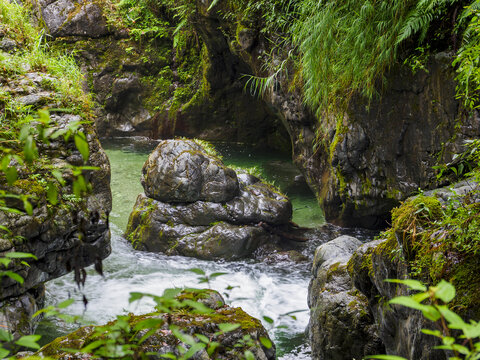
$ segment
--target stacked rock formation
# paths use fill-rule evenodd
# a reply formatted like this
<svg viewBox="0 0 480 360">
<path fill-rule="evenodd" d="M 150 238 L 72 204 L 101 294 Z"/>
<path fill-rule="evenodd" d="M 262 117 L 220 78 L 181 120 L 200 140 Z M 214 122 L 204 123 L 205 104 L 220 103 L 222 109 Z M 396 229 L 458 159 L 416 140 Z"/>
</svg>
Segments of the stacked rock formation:
<svg viewBox="0 0 480 360">
<path fill-rule="evenodd" d="M 292 214 L 292 207 L 288 198 L 270 185 L 247 173 L 237 173 L 224 165 L 218 156 L 208 154 L 204 148 L 192 140 L 167 140 L 160 143 L 147 160 L 142 171 L 142 183 L 145 193 L 138 196 L 134 209 L 130 217 L 126 233 L 136 249 L 208 259 L 222 258 L 227 259 L 241 258 L 250 255 L 260 246 L 276 240 L 275 229 L 288 224 Z"/>
</svg>

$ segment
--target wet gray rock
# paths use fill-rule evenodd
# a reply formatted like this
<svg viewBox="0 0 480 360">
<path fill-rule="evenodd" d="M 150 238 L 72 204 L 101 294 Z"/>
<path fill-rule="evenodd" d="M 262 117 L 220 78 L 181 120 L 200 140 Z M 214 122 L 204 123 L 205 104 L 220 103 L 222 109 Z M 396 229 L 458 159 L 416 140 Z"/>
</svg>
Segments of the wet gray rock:
<svg viewBox="0 0 480 360">
<path fill-rule="evenodd" d="M 136 249 L 170 254 L 196 257 L 204 259 L 235 259 L 251 255 L 261 246 L 277 241 L 278 237 L 273 229 L 287 225 L 292 217 L 292 206 L 289 200 L 273 187 L 246 173 L 236 174 L 234 170 L 227 168 L 220 159 L 207 154 L 201 146 L 190 140 L 171 140 L 162 142 L 150 156 L 143 168 L 142 183 L 146 192 L 138 196 L 134 209 L 130 216 L 126 234 Z"/>
<path fill-rule="evenodd" d="M 427 360 L 445 360 L 449 358 L 448 354 L 440 350 L 431 351 L 441 343 L 437 338 L 422 333 L 422 329 L 436 330 L 435 324 L 421 316 L 417 310 L 401 306 L 394 306 L 388 305 L 387 301 L 397 296 L 408 296 L 412 294 L 406 287 L 384 281 L 388 279 L 402 279 L 409 278 L 409 267 L 405 261 L 401 260 L 398 256 L 392 257 L 392 245 L 387 242 L 390 240 L 377 240 L 359 247 L 352 257 L 349 263 L 349 271 L 355 286 L 368 300 L 368 305 L 378 327 L 377 333 L 386 348 L 382 353 L 392 354 L 410 359 Z"/>
<path fill-rule="evenodd" d="M 17 339 L 22 336 L 33 334 L 38 323 L 41 319 L 41 315 L 32 320 L 32 317 L 37 311 L 43 308 L 45 297 L 45 286 L 42 284 L 17 297 L 1 301 L 0 302 L 0 327 L 5 330 L 10 331 L 14 338 Z"/>
<path fill-rule="evenodd" d="M 17 45 L 15 41 L 11 39 L 7 38 L 4 38 L 0 40 L 0 50 L 7 52 L 11 52 L 17 48 Z"/>
<path fill-rule="evenodd" d="M 39 0 L 41 1 L 32 2 L 38 10 L 39 16 L 45 25 L 51 36 L 56 37 L 79 36 L 97 38 L 108 34 L 107 25 L 100 2 L 95 0 Z"/>
<path fill-rule="evenodd" d="M 160 201 L 171 202 L 193 202 L 197 201 L 222 202 L 231 200 L 238 192 L 238 183 L 235 171 L 226 167 L 219 159 L 206 153 L 200 145 L 190 140 L 170 140 L 161 142 L 149 157 L 142 169 L 142 177 L 141 181 L 147 196 Z"/>
<path fill-rule="evenodd" d="M 313 276 L 309 286 L 308 303 L 310 310 L 310 319 L 308 331 L 312 349 L 312 359 L 319 360 L 329 360 L 362 359 L 365 355 L 383 353 L 383 346 L 377 334 L 377 329 L 372 315 L 368 306 L 368 299 L 355 288 L 347 269 L 348 261 L 353 253 L 362 243 L 354 237 L 344 235 L 318 247 L 316 251 L 312 272 Z"/>
<path fill-rule="evenodd" d="M 440 188 L 424 192 L 425 196 L 433 196 L 437 198 L 443 204 L 452 203 L 456 200 L 459 200 L 457 204 L 459 206 L 462 198 L 462 196 L 464 200 L 467 195 L 469 203 L 476 203 L 480 202 L 480 195 L 478 191 L 480 187 L 480 185 L 474 178 L 470 178 L 445 187 Z"/>
</svg>

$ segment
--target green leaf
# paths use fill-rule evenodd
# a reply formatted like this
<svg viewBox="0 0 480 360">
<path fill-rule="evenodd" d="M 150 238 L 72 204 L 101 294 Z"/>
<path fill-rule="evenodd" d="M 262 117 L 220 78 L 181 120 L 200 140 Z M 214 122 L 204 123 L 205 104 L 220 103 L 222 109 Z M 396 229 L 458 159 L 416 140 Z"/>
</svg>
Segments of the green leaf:
<svg viewBox="0 0 480 360">
<path fill-rule="evenodd" d="M 274 323 L 274 320 L 271 318 L 267 316 L 263 316 L 263 318 L 267 323 L 272 324 Z"/>
<path fill-rule="evenodd" d="M 366 359 L 372 359 L 389 360 L 406 360 L 408 359 L 399 356 L 391 355 L 369 355 L 364 358 Z"/>
<path fill-rule="evenodd" d="M 24 281 L 23 277 L 16 273 L 11 271 L 3 271 L 5 272 L 0 272 L 0 276 L 7 276 L 13 280 L 19 282 L 17 283 L 23 284 L 24 282 Z"/>
<path fill-rule="evenodd" d="M 59 309 L 64 309 L 68 307 L 74 303 L 75 301 L 75 300 L 71 298 L 72 299 L 68 299 L 60 303 L 56 306 Z"/>
<path fill-rule="evenodd" d="M 186 299 L 188 300 L 184 300 L 183 303 L 184 304 L 194 309 L 193 313 L 202 314 L 207 314 L 212 312 L 213 310 L 204 304 L 200 302 L 192 300 Z"/>
<path fill-rule="evenodd" d="M 32 258 L 36 260 L 37 260 L 37 257 L 34 255 L 30 253 L 18 252 L 11 252 L 5 254 L 5 257 L 12 259 L 28 258 Z"/>
<path fill-rule="evenodd" d="M 443 344 L 449 346 L 449 345 L 453 345 L 455 342 L 455 338 L 447 336 L 443 337 L 442 340 Z"/>
<path fill-rule="evenodd" d="M 51 173 L 54 178 L 63 186 L 65 185 L 65 180 L 63 179 L 63 175 L 61 171 L 57 170 L 52 170 Z"/>
<path fill-rule="evenodd" d="M 226 275 L 228 275 L 228 273 L 224 272 L 216 272 L 209 275 L 210 280 L 211 279 L 221 276 Z"/>
<path fill-rule="evenodd" d="M 436 297 L 446 303 L 450 302 L 455 296 L 455 287 L 450 283 L 444 280 L 442 280 L 435 287 L 431 287 L 431 290 L 435 291 L 434 292 Z"/>
<path fill-rule="evenodd" d="M 178 360 L 177 356 L 172 353 L 169 353 L 165 354 L 161 354 L 160 356 L 163 358 L 175 360 Z"/>
<path fill-rule="evenodd" d="M 10 351 L 2 347 L 0 347 L 0 358 L 3 359 L 7 358 L 10 353 Z"/>
<path fill-rule="evenodd" d="M 24 143 L 23 151 L 24 153 L 25 159 L 28 163 L 32 163 L 34 159 L 38 156 L 37 149 L 35 142 L 32 135 L 29 135 L 26 139 Z"/>
<path fill-rule="evenodd" d="M 49 111 L 46 109 L 41 109 L 37 111 L 37 112 L 39 116 L 39 121 L 43 123 L 44 125 L 48 125 L 50 122 L 50 118 Z"/>
<path fill-rule="evenodd" d="M 180 288 L 168 288 L 170 289 L 166 289 L 163 294 L 163 297 L 167 299 L 172 299 L 174 298 L 182 292 L 182 289 Z"/>
<path fill-rule="evenodd" d="M 1 328 L 0 329 L 0 341 L 5 342 L 9 342 L 13 341 L 13 336 L 10 332 L 5 330 Z"/>
<path fill-rule="evenodd" d="M 220 345 L 220 343 L 213 341 L 210 343 L 209 344 L 207 350 L 208 355 L 211 356 Z"/>
<path fill-rule="evenodd" d="M 23 200 L 23 205 L 27 214 L 31 216 L 33 213 L 33 207 L 31 203 L 26 199 Z"/>
<path fill-rule="evenodd" d="M 170 329 L 174 335 L 178 339 L 182 342 L 188 345 L 192 346 L 196 344 L 197 343 L 195 339 L 191 336 L 180 331 L 179 327 L 177 326 L 172 325 L 171 327 L 170 325 Z"/>
<path fill-rule="evenodd" d="M 158 328 L 164 324 L 164 320 L 160 318 L 148 318 L 137 323 L 134 328 L 137 331 L 141 330 L 146 329 Z"/>
<path fill-rule="evenodd" d="M 437 321 L 441 316 L 439 312 L 433 306 L 421 304 L 416 301 L 411 297 L 405 296 L 399 296 L 389 301 L 389 304 L 394 304 L 401 305 L 418 310 L 422 311 L 423 315 L 428 319 L 433 321 Z"/>
<path fill-rule="evenodd" d="M 83 158 L 84 161 L 87 162 L 89 157 L 89 146 L 84 133 L 82 132 L 79 132 L 75 133 L 74 138 L 75 144 L 78 150 L 81 154 Z"/>
<path fill-rule="evenodd" d="M 184 355 L 185 359 L 188 359 L 192 357 L 199 351 L 205 349 L 206 345 L 206 344 L 199 342 L 201 343 L 196 343 L 190 347 L 186 353 Z"/>
<path fill-rule="evenodd" d="M 207 11 L 209 11 L 220 1 L 218 0 L 213 0 L 209 7 L 208 7 Z"/>
<path fill-rule="evenodd" d="M 58 203 L 58 192 L 57 188 L 54 183 L 48 182 L 47 187 L 47 198 L 50 203 L 50 204 L 55 205 Z"/>
<path fill-rule="evenodd" d="M 248 360 L 255 360 L 255 356 L 254 355 L 251 351 L 247 350 L 244 353 L 245 359 Z"/>
<path fill-rule="evenodd" d="M 195 335 L 198 339 L 204 343 L 208 344 L 210 341 L 210 339 L 204 335 L 202 334 L 195 334 Z"/>
<path fill-rule="evenodd" d="M 419 281 L 411 279 L 406 279 L 402 280 L 398 279 L 385 279 L 386 282 L 403 284 L 404 285 L 408 286 L 411 290 L 425 291 L 428 289 L 427 288 L 424 284 Z"/>
<path fill-rule="evenodd" d="M 36 342 L 41 339 L 41 335 L 26 335 L 28 336 L 23 336 L 14 343 L 18 345 L 29 348 L 35 349 L 39 349 L 40 345 Z"/>
<path fill-rule="evenodd" d="M 10 186 L 16 181 L 18 177 L 18 173 L 16 168 L 14 167 L 10 167 L 6 169 L 5 174 L 7 181 Z"/>
<path fill-rule="evenodd" d="M 272 343 L 269 338 L 264 337 L 260 337 L 259 339 L 261 343 L 265 348 L 269 349 L 271 348 L 273 344 Z"/>
<path fill-rule="evenodd" d="M 96 340 L 84 347 L 80 350 L 83 353 L 90 353 L 94 350 L 105 344 L 105 340 Z M 76 351 L 78 351 L 77 349 Z"/>
<path fill-rule="evenodd" d="M 188 271 L 192 272 L 198 275 L 205 275 L 205 273 L 202 269 L 196 268 L 190 268 L 192 269 L 188 269 Z"/>
<path fill-rule="evenodd" d="M 443 334 L 438 330 L 422 329 L 422 333 L 433 336 L 441 338 L 443 337 Z"/>
<path fill-rule="evenodd" d="M 143 298 L 145 295 L 144 293 L 136 292 L 130 292 L 129 301 L 130 304 Z"/>
<path fill-rule="evenodd" d="M 225 333 L 230 332 L 240 327 L 242 325 L 235 323 L 219 323 L 218 326 L 220 330 L 221 331 Z"/>
</svg>

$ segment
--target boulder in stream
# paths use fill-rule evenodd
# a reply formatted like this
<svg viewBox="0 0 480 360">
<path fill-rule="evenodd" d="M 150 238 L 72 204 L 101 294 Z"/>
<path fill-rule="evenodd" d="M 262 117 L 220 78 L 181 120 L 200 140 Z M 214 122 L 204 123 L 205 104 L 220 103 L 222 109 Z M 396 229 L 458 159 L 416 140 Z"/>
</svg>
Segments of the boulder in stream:
<svg viewBox="0 0 480 360">
<path fill-rule="evenodd" d="M 361 293 L 355 288 L 352 280 L 347 270 L 347 265 L 351 256 L 362 243 L 354 237 L 344 235 L 318 247 L 316 251 L 312 270 L 313 276 L 309 286 L 308 299 L 308 304 L 310 308 L 310 320 L 308 329 L 312 350 L 312 360 L 331 360 L 360 359 L 367 355 L 384 353 L 383 345 L 377 334 L 377 328 L 370 310 L 367 297 Z"/>
<path fill-rule="evenodd" d="M 233 259 L 248 256 L 261 246 L 278 240 L 278 232 L 289 224 L 292 214 L 292 206 L 288 198 L 272 186 L 251 175 L 244 173 L 237 173 L 224 165 L 220 158 L 206 152 L 199 144 L 191 140 L 167 140 L 160 143 L 148 159 L 143 168 L 142 183 L 146 193 L 138 196 L 134 209 L 130 216 L 126 234 L 135 248 L 148 251 L 161 252 L 171 255 L 181 255 L 207 259 Z"/>
</svg>

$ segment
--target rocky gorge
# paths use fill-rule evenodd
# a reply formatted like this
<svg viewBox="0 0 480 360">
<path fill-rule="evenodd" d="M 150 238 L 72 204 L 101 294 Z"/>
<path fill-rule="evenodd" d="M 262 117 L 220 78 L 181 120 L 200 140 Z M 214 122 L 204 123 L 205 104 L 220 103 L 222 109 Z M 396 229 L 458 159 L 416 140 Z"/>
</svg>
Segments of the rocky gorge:
<svg viewBox="0 0 480 360">
<path fill-rule="evenodd" d="M 317 113 L 305 103 L 302 74 L 294 59 L 298 52 L 281 30 L 268 28 L 269 19 L 261 1 L 257 8 L 228 1 L 185 1 L 174 6 L 168 0 L 161 4 L 80 0 L 23 2 L 33 12 L 35 21 L 47 31 L 51 48 L 72 52 L 85 77 L 82 91 L 92 93 L 94 106 L 72 111 L 58 97 L 55 75 L 48 73 L 48 67 L 35 65 L 17 73 L 2 71 L 3 117 L 12 117 L 11 104 L 19 104 L 31 111 L 48 108 L 54 132 L 80 123 L 89 149 L 87 162 L 74 141 L 59 137 L 39 147 L 39 154 L 60 169 L 88 166 L 82 173 L 92 189 L 82 201 L 72 196 L 74 179 L 67 173 L 58 205 L 50 205 L 49 180 L 33 176 L 25 170 L 12 185 L 2 179 L 2 190 L 20 196 L 26 192 L 32 195 L 33 212 L 29 215 L 23 201 L 5 201 L 16 213 L 0 213 L 1 225 L 13 232 L 11 236 L 2 234 L 3 252 L 31 252 L 37 259 L 11 268 L 25 279 L 21 287 L 13 278 L 2 281 L 3 321 L 18 336 L 33 333 L 36 324 L 24 321 L 44 305 L 44 283 L 72 271 L 81 284 L 85 279 L 84 267 L 94 263 L 101 273 L 101 262 L 111 252 L 109 232 L 111 204 L 109 163 L 98 138 L 143 136 L 160 140 L 141 170 L 142 193 L 138 196 L 124 233 L 134 249 L 175 259 L 184 256 L 216 263 L 231 262 L 233 268 L 243 261 L 279 268 L 305 269 L 308 261 L 313 261 L 308 296 L 310 315 L 308 331 L 312 359 L 351 359 L 381 353 L 393 354 L 412 359 L 446 359 L 449 354 L 430 350 L 439 342 L 420 331 L 433 326 L 413 310 L 387 305 L 390 298 L 412 294 L 406 288 L 384 281 L 388 279 L 415 277 L 430 285 L 443 278 L 453 283 L 460 298 L 454 305 L 466 319 L 477 319 L 478 270 L 476 232 L 478 179 L 474 177 L 441 190 L 436 188 L 460 180 L 463 170 L 475 167 L 476 158 L 461 154 L 480 135 L 477 110 L 467 111 L 457 93 L 459 80 L 451 64 L 456 55 L 452 49 L 437 44 L 417 70 L 398 62 L 388 68 L 378 97 L 367 99 L 352 91 L 345 110 Z M 374 240 L 370 233 L 328 225 L 311 231 L 292 224 L 292 203 L 279 190 L 244 170 L 232 169 L 197 141 L 181 139 L 177 136 L 214 141 L 244 142 L 250 146 L 264 144 L 289 154 L 322 207 L 327 221 L 336 225 L 386 230 Z M 14 56 L 22 44 L 5 32 L 0 45 L 4 56 Z M 255 333 L 254 358 L 275 358 Z M 96 328 L 88 327 L 60 340 L 68 342 L 83 332 L 84 346 L 92 342 Z M 198 331 L 210 338 L 218 335 L 207 320 L 206 328 Z M 265 328 L 254 328 L 266 338 Z M 157 332 L 155 342 L 166 342 Z M 235 347 L 228 338 L 225 347 Z M 45 354 L 56 344 L 45 346 Z M 12 161 L 5 168 L 19 165 Z M 164 320 L 170 316 L 154 314 Z M 168 329 L 157 330 L 164 336 Z M 426 191 L 411 197 L 419 189 Z M 128 319 L 135 326 L 137 318 Z M 212 355 L 201 353 L 198 358 Z"/>
</svg>

